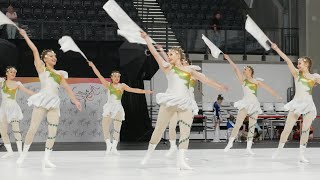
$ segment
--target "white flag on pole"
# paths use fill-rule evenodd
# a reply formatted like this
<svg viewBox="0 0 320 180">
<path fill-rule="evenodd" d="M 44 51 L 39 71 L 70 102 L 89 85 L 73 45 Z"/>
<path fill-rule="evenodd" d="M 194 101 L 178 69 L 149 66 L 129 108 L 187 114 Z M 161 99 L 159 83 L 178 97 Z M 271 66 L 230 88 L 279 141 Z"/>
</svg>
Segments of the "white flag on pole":
<svg viewBox="0 0 320 180">
<path fill-rule="evenodd" d="M 19 29 L 17 25 L 12 21 L 4 14 L 0 11 L 0 25 L 7 24 L 13 25 L 17 28 Z"/>
<path fill-rule="evenodd" d="M 258 26 L 251 18 L 248 14 L 247 17 L 245 24 L 245 28 L 260 44 L 266 51 L 270 50 L 271 47 L 268 45 L 267 41 L 271 42 L 270 40 Z"/>
<path fill-rule="evenodd" d="M 146 44 L 145 40 L 140 36 L 142 30 L 143 31 L 123 10 L 115 1 L 116 0 L 109 0 L 103 7 L 103 8 L 113 20 L 117 23 L 119 29 L 117 33 L 125 38 L 131 43 Z M 156 42 L 151 39 L 152 43 Z"/>
<path fill-rule="evenodd" d="M 60 48 L 63 52 L 72 51 L 80 53 L 86 60 L 88 60 L 86 56 L 84 54 L 76 44 L 70 36 L 64 36 L 58 40 L 59 45 L 60 43 L 61 48 Z"/>
<path fill-rule="evenodd" d="M 206 36 L 202 34 L 202 38 L 207 46 L 208 46 L 211 52 L 211 54 L 214 58 L 218 58 L 220 53 L 222 53 L 222 51 L 209 40 Z"/>
</svg>

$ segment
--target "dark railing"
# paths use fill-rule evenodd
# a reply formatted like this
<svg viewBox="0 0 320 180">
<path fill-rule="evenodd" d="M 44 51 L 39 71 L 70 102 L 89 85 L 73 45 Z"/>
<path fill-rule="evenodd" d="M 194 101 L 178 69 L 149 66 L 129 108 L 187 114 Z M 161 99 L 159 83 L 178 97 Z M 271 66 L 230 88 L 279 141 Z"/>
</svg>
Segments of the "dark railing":
<svg viewBox="0 0 320 180">
<path fill-rule="evenodd" d="M 202 33 L 206 36 L 221 48 L 222 51 L 231 54 L 241 54 L 245 55 L 250 54 L 265 54 L 267 53 L 253 37 L 245 31 L 244 27 L 234 27 L 230 26 L 221 28 L 220 32 L 215 34 L 213 30 L 208 26 L 192 25 L 173 25 L 162 23 L 137 23 L 142 27 L 148 31 L 152 35 L 161 34 L 158 32 L 152 32 L 151 28 L 160 28 L 163 32 L 160 40 L 155 40 L 167 48 L 174 45 L 181 46 L 188 53 L 209 53 L 208 49 L 201 38 Z M 58 39 L 64 35 L 70 35 L 76 40 L 109 41 L 123 40 L 123 38 L 117 35 L 117 25 L 113 22 L 83 22 L 61 21 L 19 21 L 20 27 L 21 27 L 26 29 L 31 38 L 36 39 Z M 272 42 L 276 42 L 287 55 L 298 55 L 298 45 L 299 41 L 297 28 L 262 28 L 262 29 Z M 172 43 L 176 38 L 178 44 Z M 4 28 L 2 32 L 6 32 Z M 172 30 L 173 34 L 169 34 Z"/>
</svg>

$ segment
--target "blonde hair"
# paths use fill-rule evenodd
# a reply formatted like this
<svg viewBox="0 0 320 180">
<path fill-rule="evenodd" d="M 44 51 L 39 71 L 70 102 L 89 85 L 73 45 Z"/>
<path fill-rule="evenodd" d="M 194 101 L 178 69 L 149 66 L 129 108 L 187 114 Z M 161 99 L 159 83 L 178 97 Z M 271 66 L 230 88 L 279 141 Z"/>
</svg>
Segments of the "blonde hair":
<svg viewBox="0 0 320 180">
<path fill-rule="evenodd" d="M 180 55 L 180 60 L 181 64 L 185 59 L 186 61 L 186 56 L 182 48 L 180 47 L 176 47 L 178 46 L 174 47 L 173 47 L 169 49 L 169 53 L 171 51 L 175 51 L 175 53 Z"/>
<path fill-rule="evenodd" d="M 297 60 L 302 60 L 304 62 L 308 64 L 308 69 L 310 73 L 311 71 L 312 63 L 312 59 L 310 57 L 306 56 L 303 56 L 301 57 Z"/>
</svg>

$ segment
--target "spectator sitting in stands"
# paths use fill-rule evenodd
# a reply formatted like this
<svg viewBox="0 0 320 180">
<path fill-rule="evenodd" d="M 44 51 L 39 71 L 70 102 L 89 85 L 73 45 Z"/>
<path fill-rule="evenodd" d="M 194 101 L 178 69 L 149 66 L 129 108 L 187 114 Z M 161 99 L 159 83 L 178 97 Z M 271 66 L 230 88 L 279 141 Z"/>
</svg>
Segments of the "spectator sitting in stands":
<svg viewBox="0 0 320 180">
<path fill-rule="evenodd" d="M 241 129 L 243 130 L 239 132 L 240 140 L 247 140 L 248 131 L 249 127 L 248 129 L 249 125 L 249 119 L 250 118 L 246 117 L 243 123 L 243 126 L 239 129 Z M 257 125 L 255 125 L 253 141 L 256 142 L 258 139 L 259 141 L 260 134 L 257 127 L 255 126 Z"/>
<path fill-rule="evenodd" d="M 227 138 L 228 140 L 231 135 L 231 133 L 235 124 L 235 119 L 234 115 L 233 115 L 229 113 L 229 118 L 227 120 Z"/>
<path fill-rule="evenodd" d="M 216 12 L 213 14 L 213 18 L 211 24 L 211 28 L 213 31 L 213 43 L 218 47 L 220 47 L 221 43 L 221 32 L 220 34 L 221 26 L 221 14 L 220 12 Z"/>
<path fill-rule="evenodd" d="M 17 14 L 14 9 L 12 5 L 8 5 L 10 6 L 7 8 L 6 16 L 15 23 L 17 24 Z M 8 24 L 6 25 L 7 27 L 7 31 L 8 39 L 15 39 L 16 33 L 16 27 L 12 25 Z"/>
<path fill-rule="evenodd" d="M 298 122 L 296 128 L 294 130 L 293 139 L 296 140 L 300 140 L 300 136 L 301 134 L 300 130 L 303 128 L 300 128 L 301 122 Z M 314 136 L 314 129 L 311 125 L 310 127 L 309 134 L 309 140 L 313 140 Z"/>
</svg>

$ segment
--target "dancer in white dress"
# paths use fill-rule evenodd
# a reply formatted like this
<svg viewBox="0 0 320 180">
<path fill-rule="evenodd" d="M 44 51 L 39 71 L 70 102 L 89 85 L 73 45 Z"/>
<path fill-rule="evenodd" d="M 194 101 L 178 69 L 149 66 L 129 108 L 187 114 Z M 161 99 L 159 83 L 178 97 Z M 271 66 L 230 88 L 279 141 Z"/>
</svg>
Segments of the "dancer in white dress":
<svg viewBox="0 0 320 180">
<path fill-rule="evenodd" d="M 34 95 L 34 92 L 24 87 L 21 82 L 12 80 L 16 77 L 17 71 L 15 67 L 10 66 L 6 68 L 6 78 L 0 78 L 0 82 L 2 98 L 2 101 L 0 109 L 0 133 L 2 137 L 7 153 L 1 157 L 6 158 L 11 157 L 14 155 L 8 134 L 8 126 L 11 122 L 13 132 L 16 142 L 18 152 L 22 154 L 22 138 L 19 125 L 20 121 L 24 118 L 20 107 L 16 101 L 16 95 L 19 89 L 20 90 L 30 95 Z"/>
<path fill-rule="evenodd" d="M 177 119 L 169 122 L 169 136 L 170 148 L 166 154 L 167 157 L 171 156 L 174 152 L 178 150 L 178 148 L 176 144 L 176 128 L 178 121 L 178 119 Z M 189 88 L 190 94 L 192 101 L 192 111 L 193 115 L 198 115 L 199 110 L 196 100 L 195 102 L 194 90 L 197 80 L 191 77 L 190 79 Z M 189 66 L 191 69 L 196 70 L 200 70 L 202 69 L 198 66 L 191 65 L 191 63 L 190 59 L 186 58 L 187 59 L 182 60 L 182 65 L 185 66 Z M 161 52 L 164 53 L 164 52 L 165 51 Z M 164 55 L 161 56 L 164 57 Z"/>
<path fill-rule="evenodd" d="M 113 153 L 111 154 L 119 155 L 119 152 L 117 150 L 117 145 L 119 141 L 121 127 L 122 123 L 125 119 L 125 113 L 123 107 L 121 103 L 121 99 L 124 91 L 141 94 L 151 94 L 153 91 L 134 88 L 132 88 L 125 84 L 120 82 L 120 77 L 121 75 L 119 71 L 112 71 L 111 76 L 112 83 L 106 81 L 94 64 L 90 61 L 88 61 L 89 66 L 90 66 L 103 85 L 108 91 L 107 103 L 103 107 L 103 114 L 102 127 L 106 144 L 106 154 Z M 110 126 L 113 121 L 113 129 L 112 144 L 110 137 Z"/>
<path fill-rule="evenodd" d="M 26 41 L 33 53 L 34 59 L 34 64 L 39 76 L 41 87 L 39 93 L 35 94 L 28 99 L 28 104 L 29 106 L 33 105 L 34 106 L 31 119 L 31 123 L 29 129 L 25 138 L 25 142 L 23 152 L 17 161 L 18 166 L 21 166 L 26 156 L 35 135 L 42 120 L 47 116 L 48 126 L 48 135 L 46 143 L 45 152 L 44 157 L 42 163 L 43 168 L 52 168 L 56 167 L 49 159 L 56 137 L 57 131 L 60 115 L 60 100 L 58 92 L 60 85 L 65 89 L 71 100 L 75 105 L 80 112 L 81 110 L 81 104 L 74 94 L 72 90 L 65 79 L 68 77 L 67 72 L 55 70 L 54 67 L 57 61 L 56 55 L 53 50 L 48 49 L 43 51 L 40 59 L 40 56 L 37 48 L 29 38 L 25 31 L 21 28 L 19 31 L 21 35 Z"/>
<path fill-rule="evenodd" d="M 147 152 L 140 164 L 145 164 L 151 156 L 157 145 L 160 141 L 162 135 L 170 121 L 179 119 L 180 135 L 179 143 L 178 160 L 177 164 L 179 169 L 192 169 L 185 161 L 185 151 L 188 149 L 190 130 L 193 118 L 192 107 L 192 99 L 190 95 L 189 86 L 191 77 L 192 77 L 210 86 L 221 89 L 226 89 L 226 87 L 209 79 L 197 72 L 187 66 L 183 66 L 181 61 L 185 58 L 184 54 L 181 48 L 171 48 L 168 53 L 168 57 L 169 63 L 165 61 L 157 51 L 151 42 L 149 36 L 142 31 L 141 36 L 146 42 L 148 47 L 158 64 L 160 69 L 165 73 L 168 81 L 168 87 L 165 93 L 157 93 L 156 100 L 160 107 L 157 122 L 150 141 Z"/>
<path fill-rule="evenodd" d="M 171 120 L 169 123 L 169 136 L 170 148 L 166 154 L 167 157 L 169 157 L 175 152 L 179 149 L 178 148 L 176 144 L 176 128 L 178 121 L 178 119 L 174 120 Z M 196 84 L 197 80 L 191 77 L 190 79 L 189 86 L 190 95 L 192 100 L 192 109 L 193 115 L 198 115 L 199 108 L 195 100 L 194 93 L 194 88 Z M 194 70 L 198 71 L 202 69 L 198 66 L 191 65 L 191 60 L 187 58 L 185 58 L 181 60 L 181 64 L 184 66 L 187 66 Z M 160 52 L 160 54 L 165 61 L 169 63 L 169 59 L 167 55 L 161 45 L 157 44 L 156 46 L 157 48 Z"/>
<path fill-rule="evenodd" d="M 280 50 L 276 44 L 272 43 L 272 47 L 284 60 L 288 65 L 290 71 L 295 81 L 295 95 L 293 99 L 288 103 L 284 106 L 285 110 L 289 111 L 286 121 L 284 129 L 281 134 L 280 141 L 277 149 L 272 157 L 273 159 L 277 157 L 280 152 L 283 148 L 296 122 L 301 114 L 303 117 L 303 123 L 302 127 L 300 143 L 300 149 L 299 162 L 305 163 L 309 162 L 304 155 L 308 141 L 310 128 L 313 121 L 316 118 L 317 112 L 312 96 L 312 90 L 316 83 L 320 83 L 320 75 L 315 73 L 313 74 L 310 73 L 312 64 L 311 58 L 305 56 L 298 59 L 298 64 L 296 69 L 292 62 L 287 55 Z"/>
<path fill-rule="evenodd" d="M 256 125 L 258 115 L 262 113 L 259 102 L 257 96 L 257 91 L 258 87 L 261 87 L 268 91 L 270 94 L 278 98 L 279 100 L 282 99 L 277 93 L 264 83 L 260 80 L 253 78 L 254 73 L 254 69 L 250 66 L 246 66 L 242 74 L 240 70 L 227 54 L 224 54 L 224 58 L 229 62 L 234 70 L 239 81 L 242 85 L 244 95 L 242 100 L 235 102 L 234 105 L 239 111 L 237 116 L 236 123 L 233 129 L 227 145 L 224 150 L 226 153 L 232 147 L 235 139 L 238 134 L 239 130 L 242 125 L 244 120 L 247 115 L 249 116 L 249 123 L 247 141 L 247 145 L 246 152 L 252 155 L 254 154 L 251 149 L 253 141 L 255 125 Z"/>
</svg>

